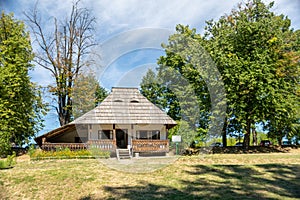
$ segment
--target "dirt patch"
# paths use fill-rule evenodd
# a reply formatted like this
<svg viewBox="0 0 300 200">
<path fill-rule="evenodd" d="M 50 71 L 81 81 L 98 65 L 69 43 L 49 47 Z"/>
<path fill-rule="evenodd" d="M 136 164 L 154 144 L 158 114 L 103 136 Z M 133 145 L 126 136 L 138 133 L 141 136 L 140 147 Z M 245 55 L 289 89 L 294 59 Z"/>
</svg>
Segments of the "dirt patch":
<svg viewBox="0 0 300 200">
<path fill-rule="evenodd" d="M 29 162 L 30 160 L 30 156 L 28 155 L 20 155 L 22 156 L 17 156 L 17 162 Z"/>
<path fill-rule="evenodd" d="M 131 159 L 117 160 L 116 158 L 104 159 L 99 159 L 100 162 L 110 168 L 120 171 L 128 172 L 133 173 L 146 173 L 153 172 L 157 170 L 165 167 L 175 162 L 178 158 L 179 157 L 173 156 L 162 156 L 158 157 L 143 157 L 135 158 L 135 157 Z"/>
</svg>

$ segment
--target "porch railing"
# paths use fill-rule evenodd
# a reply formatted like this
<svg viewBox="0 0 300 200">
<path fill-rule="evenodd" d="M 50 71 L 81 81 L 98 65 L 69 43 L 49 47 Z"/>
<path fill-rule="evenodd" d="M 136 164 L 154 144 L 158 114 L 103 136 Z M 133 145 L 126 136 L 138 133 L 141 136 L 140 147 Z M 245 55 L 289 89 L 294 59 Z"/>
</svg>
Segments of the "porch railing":
<svg viewBox="0 0 300 200">
<path fill-rule="evenodd" d="M 96 148 L 104 150 L 114 151 L 116 148 L 116 141 L 114 140 L 104 139 L 106 140 L 92 140 L 88 141 L 85 143 L 43 143 L 41 147 L 42 150 L 51 151 L 51 150 L 55 150 L 61 148 L 61 149 L 68 148 L 71 150 L 80 150 L 85 149 Z"/>
<path fill-rule="evenodd" d="M 143 140 L 137 139 L 139 140 L 132 140 L 132 144 L 133 152 L 169 152 L 169 140 Z"/>
<path fill-rule="evenodd" d="M 113 152 L 116 148 L 116 140 L 104 139 L 100 140 L 89 140 L 87 143 L 90 149 L 91 148 L 97 148 L 105 150 L 113 150 Z"/>
</svg>

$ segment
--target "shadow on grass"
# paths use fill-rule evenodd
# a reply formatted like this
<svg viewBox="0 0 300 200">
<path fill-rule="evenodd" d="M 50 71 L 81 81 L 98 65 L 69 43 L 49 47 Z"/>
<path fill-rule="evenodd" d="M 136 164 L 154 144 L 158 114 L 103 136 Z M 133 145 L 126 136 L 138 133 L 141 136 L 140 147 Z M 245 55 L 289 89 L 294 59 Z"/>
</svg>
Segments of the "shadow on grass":
<svg viewBox="0 0 300 200">
<path fill-rule="evenodd" d="M 104 189 L 112 194 L 113 194 L 111 199 L 134 199 L 138 200 L 159 199 L 172 199 L 176 200 L 187 199 L 197 199 L 198 197 L 192 194 L 187 191 L 181 191 L 175 188 L 167 186 L 149 183 L 141 182 L 139 183 L 144 186 L 128 187 L 125 186 L 121 187 L 116 187 L 106 186 Z"/>
<path fill-rule="evenodd" d="M 104 190 L 110 194 L 110 199 L 141 199 L 145 200 L 150 199 L 283 199 L 290 198 L 296 199 L 300 198 L 300 165 L 265 164 L 267 165 L 256 165 L 252 166 L 242 165 L 193 165 L 188 167 L 186 171 L 181 171 L 179 177 L 174 175 L 177 184 L 172 183 L 168 185 L 164 185 L 140 181 L 140 186 L 130 187 L 132 186 L 120 186 L 116 187 L 112 186 L 105 186 Z M 82 199 L 94 199 L 91 197 L 85 197 Z"/>
<path fill-rule="evenodd" d="M 253 166 L 241 165 L 212 165 L 214 166 L 200 165 L 194 166 L 194 170 L 185 172 L 193 176 L 196 176 L 200 174 L 209 174 L 215 178 L 208 180 L 197 179 L 197 183 L 192 185 L 189 181 L 182 181 L 182 183 L 188 185 L 190 191 L 196 190 L 207 189 L 211 188 L 211 192 L 214 193 L 216 198 L 228 199 L 232 198 L 239 199 L 265 199 L 300 198 L 300 166 L 298 165 L 264 164 L 266 165 L 257 165 Z"/>
</svg>

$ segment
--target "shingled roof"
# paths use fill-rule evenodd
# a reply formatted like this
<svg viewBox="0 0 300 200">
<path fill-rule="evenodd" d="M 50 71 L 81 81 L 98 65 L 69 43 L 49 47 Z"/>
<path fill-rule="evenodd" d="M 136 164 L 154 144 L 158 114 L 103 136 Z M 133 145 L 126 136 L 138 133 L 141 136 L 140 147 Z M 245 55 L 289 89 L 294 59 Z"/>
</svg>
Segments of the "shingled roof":
<svg viewBox="0 0 300 200">
<path fill-rule="evenodd" d="M 146 98 L 141 94 L 137 88 L 112 88 L 112 92 L 103 101 L 100 105 L 70 123 L 73 124 L 157 124 L 176 125 L 176 122 L 164 112 L 152 103 Z"/>
</svg>

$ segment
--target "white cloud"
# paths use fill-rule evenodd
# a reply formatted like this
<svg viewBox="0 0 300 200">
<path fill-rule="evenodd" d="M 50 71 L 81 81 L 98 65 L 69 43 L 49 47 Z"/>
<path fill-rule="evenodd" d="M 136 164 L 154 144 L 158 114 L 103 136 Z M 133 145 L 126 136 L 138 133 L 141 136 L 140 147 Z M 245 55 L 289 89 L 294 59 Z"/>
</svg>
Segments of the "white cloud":
<svg viewBox="0 0 300 200">
<path fill-rule="evenodd" d="M 206 1 L 192 0 L 166 0 L 162 1 L 156 0 L 149 1 L 133 0 L 101 0 L 97 1 L 91 0 L 82 0 L 79 5 L 88 8 L 93 12 L 91 14 L 96 16 L 98 23 L 96 32 L 97 40 L 101 43 L 111 48 L 97 49 L 102 50 L 101 57 L 101 67 L 108 65 L 108 62 L 112 62 L 121 55 L 136 48 L 149 46 L 153 46 L 157 47 L 162 41 L 166 41 L 168 35 L 162 32 L 150 33 L 146 34 L 141 31 L 136 31 L 136 29 L 158 29 L 167 30 L 171 33 L 177 24 L 188 24 L 192 27 L 196 27 L 199 33 L 201 32 L 206 20 L 219 18 L 223 14 L 228 13 L 235 7 L 240 0 L 223 1 L 215 0 Z M 52 23 L 51 16 L 55 16 L 63 21 L 70 12 L 73 0 L 58 0 L 56 1 L 38 0 L 38 8 L 45 22 L 45 27 L 51 27 Z M 292 25 L 297 28 L 300 28 L 299 5 L 299 1 L 294 1 L 276 0 L 274 10 L 278 13 L 283 13 L 289 16 L 292 20 Z M 33 10 L 36 1 L 20 0 L 1 4 L 9 12 L 15 12 L 17 18 L 26 19 L 21 12 Z M 42 85 L 49 84 L 51 78 L 45 70 L 36 69 L 32 74 L 35 80 L 41 81 Z M 265 2 L 270 2 L 270 0 L 266 0 Z"/>
<path fill-rule="evenodd" d="M 217 20 L 220 16 L 230 12 L 241 0 L 232 0 L 228 1 L 212 0 L 207 1 L 193 0 L 163 0 L 165 1 L 153 0 L 149 1 L 143 0 L 83 0 L 79 3 L 84 7 L 91 9 L 92 13 L 97 19 L 96 35 L 97 39 L 102 45 L 102 49 L 97 49 L 101 54 L 102 59 L 99 63 L 98 70 L 99 76 L 105 69 L 107 73 L 101 78 L 100 82 L 107 82 L 108 87 L 113 86 L 117 84 L 135 86 L 141 78 L 142 74 L 147 70 L 149 65 L 143 65 L 144 56 L 140 56 L 141 62 L 138 62 L 138 57 L 125 61 L 132 64 L 132 68 L 124 67 L 121 63 L 117 61 L 127 54 L 136 50 L 144 48 L 160 49 L 160 43 L 166 41 L 168 34 L 174 31 L 176 24 L 181 24 L 190 25 L 191 28 L 196 28 L 198 32 L 202 32 L 206 20 L 214 19 Z M 39 0 L 38 8 L 45 21 L 45 27 L 52 27 L 51 15 L 63 20 L 69 14 L 73 0 L 58 0 L 54 1 L 44 0 Z M 300 29 L 300 2 L 297 0 L 275 0 L 274 12 L 287 15 L 292 21 L 292 26 L 297 29 Z M 7 12 L 14 12 L 16 18 L 23 20 L 26 19 L 22 12 L 33 10 L 36 1 L 21 0 L 5 1 L 0 1 L 0 7 Z M 35 71 L 31 72 L 33 80 L 44 86 L 49 84 L 52 80 L 49 72 L 38 67 Z M 272 0 L 265 0 L 266 3 Z M 145 61 L 146 64 L 151 62 Z M 117 66 L 122 65 L 122 67 Z"/>
<path fill-rule="evenodd" d="M 231 1 L 223 1 L 221 4 L 218 0 L 209 1 L 185 0 L 146 1 L 132 0 L 125 1 L 112 0 L 108 1 L 92 1 L 91 4 L 93 8 L 99 8 L 103 9 L 96 13 L 95 13 L 100 23 L 101 24 L 109 28 L 105 29 L 99 28 L 99 33 L 104 35 L 117 33 L 121 31 L 128 30 L 133 28 L 146 27 L 174 29 L 175 25 L 180 23 L 185 24 L 189 24 L 193 27 L 202 27 L 205 21 L 209 19 L 218 17 L 226 12 L 229 12 L 233 5 L 237 3 L 237 0 Z"/>
</svg>

